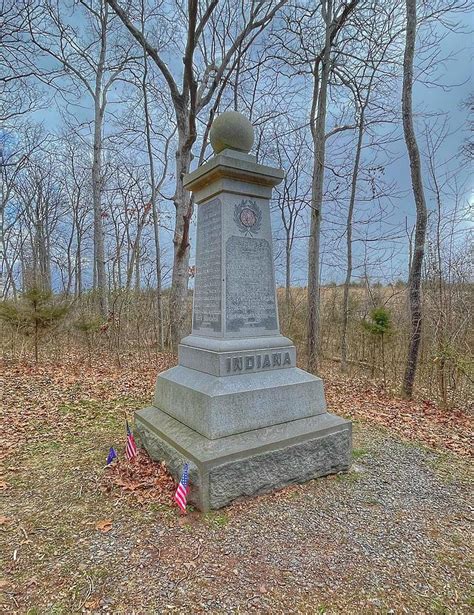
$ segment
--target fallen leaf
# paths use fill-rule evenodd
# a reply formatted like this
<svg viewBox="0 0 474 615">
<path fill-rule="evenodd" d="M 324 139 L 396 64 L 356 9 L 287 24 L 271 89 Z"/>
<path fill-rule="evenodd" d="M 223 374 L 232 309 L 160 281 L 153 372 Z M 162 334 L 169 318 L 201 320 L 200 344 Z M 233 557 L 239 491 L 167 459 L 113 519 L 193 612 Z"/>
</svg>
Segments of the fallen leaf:
<svg viewBox="0 0 474 615">
<path fill-rule="evenodd" d="M 190 525 L 192 524 L 187 516 L 188 515 L 180 514 L 179 518 L 178 518 L 177 522 L 179 526 Z"/>
<path fill-rule="evenodd" d="M 112 528 L 112 519 L 104 519 L 97 522 L 95 528 L 100 531 L 105 533 L 106 532 L 110 531 Z"/>
<path fill-rule="evenodd" d="M 142 504 L 149 502 L 173 505 L 173 497 L 176 487 L 176 483 L 167 470 L 165 465 L 151 459 L 145 451 L 141 451 L 133 464 L 119 462 L 109 466 L 103 476 L 102 483 L 103 488 L 106 493 L 114 492 L 116 486 L 122 490 Z"/>
<path fill-rule="evenodd" d="M 11 518 L 4 516 L 0 516 L 0 525 L 1 525 L 5 524 L 11 521 Z"/>
</svg>

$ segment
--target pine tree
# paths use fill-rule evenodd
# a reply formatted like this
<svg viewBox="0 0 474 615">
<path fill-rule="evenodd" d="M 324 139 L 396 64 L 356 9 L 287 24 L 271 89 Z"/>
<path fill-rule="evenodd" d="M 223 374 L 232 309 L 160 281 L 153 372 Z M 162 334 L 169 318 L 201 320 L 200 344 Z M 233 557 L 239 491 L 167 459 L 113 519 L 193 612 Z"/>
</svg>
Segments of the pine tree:
<svg viewBox="0 0 474 615">
<path fill-rule="evenodd" d="M 69 312 L 69 306 L 65 304 L 57 303 L 52 292 L 44 290 L 35 286 L 27 290 L 23 293 L 18 301 L 5 301 L 0 304 L 0 318 L 12 327 L 16 328 L 18 332 L 26 336 L 33 336 L 35 361 L 37 364 L 39 355 L 38 351 L 40 339 L 44 333 L 50 329 L 62 319 Z"/>
<path fill-rule="evenodd" d="M 364 328 L 372 335 L 376 338 L 380 338 L 381 344 L 382 362 L 384 386 L 386 386 L 385 356 L 384 341 L 384 337 L 391 332 L 391 317 L 389 311 L 385 308 L 379 307 L 372 310 L 370 314 L 370 320 L 364 320 L 362 323 Z"/>
</svg>

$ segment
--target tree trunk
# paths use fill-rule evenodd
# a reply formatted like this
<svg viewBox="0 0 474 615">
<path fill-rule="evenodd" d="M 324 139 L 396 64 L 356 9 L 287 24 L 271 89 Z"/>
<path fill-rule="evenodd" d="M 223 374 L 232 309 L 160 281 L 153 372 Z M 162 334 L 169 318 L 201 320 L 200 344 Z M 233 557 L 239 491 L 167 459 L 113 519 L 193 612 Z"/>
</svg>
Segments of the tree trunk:
<svg viewBox="0 0 474 615">
<path fill-rule="evenodd" d="M 35 363 L 38 364 L 38 360 L 39 356 L 38 352 L 39 340 L 39 327 L 37 318 L 35 313 L 34 337 L 34 347 Z M 36 313 L 36 305 L 34 309 Z"/>
<path fill-rule="evenodd" d="M 76 297 L 81 297 L 82 291 L 82 244 L 79 232 L 79 228 L 77 234 L 76 259 Z"/>
<path fill-rule="evenodd" d="M 135 263 L 135 290 L 137 295 L 137 299 L 138 299 L 138 295 L 141 287 L 141 281 L 140 260 L 140 249 L 139 249 L 136 254 Z"/>
<path fill-rule="evenodd" d="M 308 249 L 308 315 L 307 338 L 307 363 L 308 371 L 313 372 L 317 371 L 320 352 L 320 249 L 321 219 L 323 195 L 325 155 L 325 134 L 327 94 L 330 70 L 330 54 L 331 46 L 330 27 L 332 15 L 332 0 L 327 1 L 325 19 L 326 23 L 325 44 L 321 64 L 321 76 L 318 91 L 318 75 L 314 74 L 313 109 L 317 99 L 317 111 L 315 127 L 312 117 L 311 126 L 313 139 L 314 153 L 312 187 L 310 235 Z M 315 67 L 315 71 L 319 71 L 318 62 Z"/>
<path fill-rule="evenodd" d="M 285 254 L 285 299 L 286 321 L 286 326 L 288 327 L 290 322 L 291 302 L 291 252 L 290 239 L 287 233 L 286 247 Z"/>
<path fill-rule="evenodd" d="M 365 106 L 363 106 L 361 111 L 356 151 L 352 176 L 351 191 L 346 226 L 347 260 L 346 276 L 344 284 L 343 299 L 343 312 L 341 338 L 341 368 L 343 372 L 347 371 L 347 333 L 349 313 L 349 295 L 350 283 L 352 275 L 352 233 L 353 215 L 357 190 L 357 186 L 363 138 Z"/>
<path fill-rule="evenodd" d="M 421 278 L 424 255 L 427 218 L 427 211 L 423 188 L 420 156 L 413 124 L 412 100 L 413 78 L 413 65 L 417 22 L 416 9 L 416 0 L 406 0 L 407 23 L 402 96 L 402 115 L 405 140 L 409 157 L 412 187 L 416 208 L 416 218 L 414 248 L 409 275 L 409 296 L 411 331 L 402 390 L 403 395 L 408 398 L 412 397 L 422 333 Z"/>
<path fill-rule="evenodd" d="M 107 285 L 105 267 L 105 255 L 101 201 L 101 177 L 102 123 L 100 117 L 100 112 L 97 108 L 99 103 L 96 99 L 96 115 L 94 125 L 94 137 L 93 156 L 92 175 L 94 222 L 94 247 L 97 291 L 99 296 L 99 305 L 101 316 L 105 319 L 108 315 L 108 306 Z"/>
<path fill-rule="evenodd" d="M 160 223 L 156 200 L 156 183 L 150 125 L 150 121 L 146 83 L 147 79 L 147 55 L 144 51 L 144 69 L 142 85 L 144 102 L 145 128 L 150 177 L 151 194 L 150 199 L 152 211 L 154 235 L 155 257 L 156 285 L 156 316 L 158 324 L 158 344 L 160 351 L 163 347 L 163 335 L 162 292 L 161 265 L 160 228 Z"/>
<path fill-rule="evenodd" d="M 176 155 L 176 189 L 174 200 L 176 211 L 176 221 L 173 241 L 174 245 L 174 255 L 170 301 L 170 313 L 172 315 L 171 328 L 172 345 L 175 350 L 183 335 L 187 314 L 187 299 L 190 246 L 189 239 L 189 231 L 192 213 L 192 201 L 189 193 L 184 187 L 183 183 L 184 175 L 188 173 L 190 168 L 191 154 L 188 136 L 181 126 L 178 126 L 178 147 Z"/>
<path fill-rule="evenodd" d="M 34 257 L 33 261 L 34 267 L 34 286 L 47 292 L 51 292 L 51 273 L 47 243 L 48 228 L 47 227 L 48 222 L 46 197 L 44 195 L 40 185 L 38 185 L 38 193 L 36 197 L 37 201 L 33 212 L 34 218 L 34 232 L 33 245 Z"/>
<path fill-rule="evenodd" d="M 385 356 L 385 348 L 384 335 L 382 331 L 381 336 L 381 346 L 382 362 L 383 378 L 384 388 L 386 388 L 386 377 Z"/>
<path fill-rule="evenodd" d="M 189 256 L 189 229 L 193 208 L 193 200 L 183 186 L 184 175 L 189 172 L 191 159 L 191 149 L 197 137 L 196 124 L 197 115 L 210 103 L 220 83 L 227 81 L 226 70 L 232 65 L 232 61 L 239 48 L 252 33 L 256 36 L 269 24 L 279 9 L 285 4 L 286 0 L 279 0 L 274 7 L 263 14 L 262 8 L 265 3 L 252 3 L 249 19 L 245 26 L 229 46 L 219 41 L 219 46 L 223 55 L 211 79 L 198 85 L 194 68 L 194 52 L 200 45 L 204 30 L 218 4 L 218 0 L 212 0 L 202 6 L 197 0 L 190 0 L 187 4 L 188 25 L 185 49 L 183 55 L 182 90 L 179 89 L 171 71 L 160 55 L 157 49 L 151 46 L 142 32 L 134 27 L 129 17 L 116 0 L 105 0 L 111 6 L 132 35 L 143 47 L 161 72 L 168 86 L 177 120 L 178 144 L 176 156 L 176 189 L 174 197 L 176 216 L 174 239 L 174 256 L 170 302 L 170 312 L 173 316 L 171 327 L 172 344 L 175 348 L 183 335 L 187 311 L 187 299 Z"/>
<path fill-rule="evenodd" d="M 132 247 L 131 253 L 127 251 L 128 260 L 127 267 L 126 290 L 129 291 L 131 287 L 133 274 L 135 271 L 135 276 L 139 270 L 139 265 L 141 245 L 141 238 L 144 225 L 146 221 L 146 213 L 144 212 L 141 220 L 138 213 L 136 237 Z M 132 241 L 129 239 L 128 244 Z"/>
<path fill-rule="evenodd" d="M 94 249 L 96 281 L 99 298 L 99 307 L 101 315 L 105 320 L 108 316 L 108 293 L 106 273 L 104 239 L 101 202 L 102 190 L 102 134 L 104 111 L 103 88 L 102 84 L 106 54 L 107 22 L 108 7 L 106 3 L 104 7 L 105 14 L 101 18 L 101 46 L 95 81 L 94 100 L 94 131 L 92 177 L 92 187 L 94 222 Z"/>
</svg>

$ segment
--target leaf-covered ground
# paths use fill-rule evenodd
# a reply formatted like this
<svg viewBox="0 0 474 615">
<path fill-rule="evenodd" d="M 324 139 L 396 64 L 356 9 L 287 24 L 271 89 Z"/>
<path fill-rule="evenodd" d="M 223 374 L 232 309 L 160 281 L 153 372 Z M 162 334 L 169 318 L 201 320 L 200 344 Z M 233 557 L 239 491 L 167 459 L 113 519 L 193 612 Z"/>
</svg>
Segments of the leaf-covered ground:
<svg viewBox="0 0 474 615">
<path fill-rule="evenodd" d="M 2 426 L 0 450 L 5 471 L 0 481 L 3 504 L 0 519 L 2 568 L 0 609 L 7 613 L 139 613 L 162 612 L 197 613 L 289 613 L 469 613 L 473 605 L 469 596 L 470 526 L 468 415 L 441 411 L 429 402 L 407 402 L 391 397 L 366 380 L 344 380 L 329 372 L 325 374 L 327 398 L 332 410 L 355 420 L 354 465 L 349 474 L 321 479 L 241 503 L 207 515 L 193 513 L 181 518 L 172 502 L 173 484 L 163 467 L 142 455 L 133 467 L 124 462 L 111 469 L 103 469 L 108 449 L 113 444 L 123 455 L 125 418 L 151 399 L 156 373 L 175 363 L 172 355 L 165 355 L 148 364 L 131 359 L 121 370 L 102 357 L 90 369 L 75 357 L 58 364 L 26 365 L 2 364 Z"/>
</svg>

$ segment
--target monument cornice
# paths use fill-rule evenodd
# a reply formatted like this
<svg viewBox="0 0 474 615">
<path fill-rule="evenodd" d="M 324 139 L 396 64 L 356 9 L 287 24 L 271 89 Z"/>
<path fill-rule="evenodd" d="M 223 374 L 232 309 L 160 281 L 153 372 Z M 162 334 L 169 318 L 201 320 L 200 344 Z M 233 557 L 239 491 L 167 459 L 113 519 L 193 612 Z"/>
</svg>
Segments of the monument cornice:
<svg viewBox="0 0 474 615">
<path fill-rule="evenodd" d="M 270 189 L 280 183 L 284 177 L 284 173 L 282 169 L 256 163 L 256 157 L 235 150 L 227 149 L 216 155 L 200 167 L 184 177 L 184 186 L 188 189 L 193 191 L 198 202 L 211 196 L 210 187 L 214 186 L 213 192 L 227 190 L 231 192 L 242 190 L 242 186 L 236 186 L 234 191 L 232 182 L 241 182 Z M 231 180 L 229 183 L 224 180 Z"/>
</svg>

